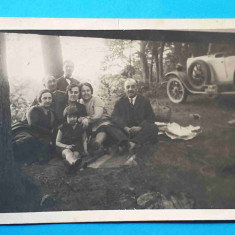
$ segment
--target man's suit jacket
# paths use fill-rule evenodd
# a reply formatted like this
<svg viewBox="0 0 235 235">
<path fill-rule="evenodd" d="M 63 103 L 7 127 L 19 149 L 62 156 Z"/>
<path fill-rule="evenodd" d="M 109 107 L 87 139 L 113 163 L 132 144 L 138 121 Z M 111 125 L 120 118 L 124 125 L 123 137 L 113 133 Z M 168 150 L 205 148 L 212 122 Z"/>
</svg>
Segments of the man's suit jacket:
<svg viewBox="0 0 235 235">
<path fill-rule="evenodd" d="M 59 90 L 65 92 L 68 85 L 69 85 L 64 76 L 63 76 L 59 78 L 58 77 L 57 84 L 57 90 Z M 72 81 L 70 82 L 77 85 L 80 85 L 80 82 L 77 80 L 73 78 L 68 78 Z"/>
<path fill-rule="evenodd" d="M 118 125 L 119 127 L 123 128 L 127 126 L 130 127 L 134 126 L 131 120 L 131 117 L 134 117 L 135 126 L 136 124 L 139 126 L 143 127 L 147 125 L 147 124 L 151 124 L 155 122 L 156 118 L 149 100 L 140 95 L 137 95 L 134 106 L 132 108 L 128 98 L 129 97 L 124 97 L 117 101 L 114 108 L 112 115 L 112 119 L 114 123 Z M 131 116 L 131 107 L 133 110 L 132 109 L 133 113 Z"/>
<path fill-rule="evenodd" d="M 67 97 L 65 93 L 65 92 L 60 91 L 56 90 L 56 91 L 52 93 L 52 97 L 53 101 L 51 106 L 51 110 L 54 111 L 55 116 L 58 123 L 59 124 L 63 123 L 64 119 L 63 116 L 63 112 L 65 108 L 67 105 Z M 31 105 L 32 106 L 39 104 L 36 98 L 35 99 Z"/>
</svg>

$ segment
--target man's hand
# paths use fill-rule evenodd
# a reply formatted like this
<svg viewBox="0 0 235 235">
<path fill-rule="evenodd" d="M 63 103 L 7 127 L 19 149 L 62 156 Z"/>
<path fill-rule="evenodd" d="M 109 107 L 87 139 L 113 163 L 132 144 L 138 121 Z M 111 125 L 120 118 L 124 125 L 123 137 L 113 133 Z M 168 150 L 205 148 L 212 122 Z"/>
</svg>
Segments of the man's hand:
<svg viewBox="0 0 235 235">
<path fill-rule="evenodd" d="M 134 126 L 130 128 L 130 133 L 133 135 L 139 132 L 140 130 L 141 132 L 142 127 L 138 126 Z"/>
<path fill-rule="evenodd" d="M 141 132 L 142 127 L 136 126 L 134 126 L 130 128 L 129 127 L 125 127 L 124 130 L 129 136 L 131 138 L 135 136 L 140 130 Z"/>
</svg>

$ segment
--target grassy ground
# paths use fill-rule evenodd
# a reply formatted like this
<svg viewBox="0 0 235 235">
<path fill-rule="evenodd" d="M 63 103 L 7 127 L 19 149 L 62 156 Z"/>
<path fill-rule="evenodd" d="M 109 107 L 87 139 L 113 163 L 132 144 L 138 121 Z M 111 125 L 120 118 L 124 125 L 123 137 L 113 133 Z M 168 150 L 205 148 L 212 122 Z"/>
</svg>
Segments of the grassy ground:
<svg viewBox="0 0 235 235">
<path fill-rule="evenodd" d="M 187 125 L 191 124 L 201 126 L 202 132 L 199 136 L 194 139 L 186 141 L 164 141 L 160 143 L 158 149 L 154 155 L 153 160 L 156 166 L 165 168 L 165 166 L 176 167 L 181 171 L 193 172 L 197 175 L 195 177 L 201 180 L 204 186 L 197 190 L 192 177 L 187 178 L 178 178 L 179 183 L 187 185 L 191 181 L 191 191 L 196 197 L 198 202 L 203 200 L 203 196 L 206 203 L 205 207 L 212 208 L 233 208 L 233 202 L 235 198 L 235 185 L 234 181 L 235 165 L 235 148 L 234 144 L 235 138 L 235 128 L 227 125 L 227 121 L 234 118 L 235 110 L 235 105 L 233 102 L 234 97 L 227 98 L 225 97 L 213 100 L 203 97 L 190 97 L 186 104 L 176 105 L 171 105 L 172 111 L 172 116 L 171 120 L 183 125 Z M 193 120 L 190 114 L 198 113 L 202 117 L 198 120 Z M 176 185 L 174 191 L 180 186 Z M 205 205 L 198 203 L 200 207 Z"/>
<path fill-rule="evenodd" d="M 160 192 L 167 197 L 174 195 L 178 195 L 182 192 L 194 199 L 194 208 L 234 208 L 235 194 L 235 127 L 231 127 L 227 125 L 227 121 L 235 118 L 235 106 L 234 97 L 225 98 L 225 97 L 214 100 L 201 96 L 190 97 L 185 104 L 175 105 L 170 103 L 167 98 L 152 99 L 151 101 L 154 107 L 159 103 L 171 107 L 171 120 L 185 126 L 190 125 L 199 125 L 202 129 L 202 133 L 194 139 L 185 141 L 160 138 L 157 147 L 147 145 L 142 147 L 137 154 L 137 158 L 138 166 L 130 168 L 124 167 L 110 169 L 88 169 L 71 176 L 66 175 L 63 163 L 60 159 L 54 159 L 50 162 L 44 165 L 36 164 L 24 167 L 25 172 L 29 175 L 33 177 L 36 183 L 41 186 L 43 195 L 51 195 L 53 199 L 49 204 L 40 209 L 45 211 L 56 210 L 119 209 L 130 209 L 139 208 L 136 201 L 139 196 L 147 192 Z M 200 119 L 193 119 L 191 114 L 200 114 Z M 110 99 L 108 104 L 109 110 L 115 99 Z"/>
</svg>

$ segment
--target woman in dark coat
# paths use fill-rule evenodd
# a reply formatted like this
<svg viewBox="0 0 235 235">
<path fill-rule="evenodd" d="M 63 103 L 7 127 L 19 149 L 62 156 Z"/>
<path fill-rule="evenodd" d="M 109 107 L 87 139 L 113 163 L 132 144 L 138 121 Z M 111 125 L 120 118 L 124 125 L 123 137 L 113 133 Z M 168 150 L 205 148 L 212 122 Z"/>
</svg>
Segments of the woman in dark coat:
<svg viewBox="0 0 235 235">
<path fill-rule="evenodd" d="M 12 130 L 13 132 L 13 147 L 15 158 L 16 160 L 31 163 L 37 161 L 42 161 L 50 159 L 50 156 L 54 148 L 53 143 L 53 131 L 55 123 L 55 118 L 54 114 L 50 109 L 52 102 L 52 94 L 49 90 L 45 89 L 39 92 L 38 99 L 38 105 L 33 106 L 27 111 L 25 124 L 13 126 Z"/>
</svg>

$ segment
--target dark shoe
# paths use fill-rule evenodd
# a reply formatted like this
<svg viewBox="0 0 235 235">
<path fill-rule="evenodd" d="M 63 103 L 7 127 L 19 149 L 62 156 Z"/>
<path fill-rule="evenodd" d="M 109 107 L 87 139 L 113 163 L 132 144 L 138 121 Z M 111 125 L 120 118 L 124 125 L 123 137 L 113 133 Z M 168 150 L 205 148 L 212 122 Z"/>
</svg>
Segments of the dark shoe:
<svg viewBox="0 0 235 235">
<path fill-rule="evenodd" d="M 129 149 L 129 146 L 126 144 L 122 145 L 118 145 L 120 146 L 118 148 L 119 152 L 120 155 L 124 155 L 124 154 L 128 153 Z"/>
<path fill-rule="evenodd" d="M 96 151 L 100 149 L 101 145 L 97 142 L 96 141 L 92 143 L 91 147 L 93 151 Z"/>
<path fill-rule="evenodd" d="M 115 145 L 111 146 L 108 148 L 108 149 L 107 153 L 113 157 L 116 157 L 120 155 L 119 150 L 119 146 Z"/>
<path fill-rule="evenodd" d="M 102 156 L 106 153 L 106 150 L 101 146 L 98 150 L 94 151 L 92 155 L 93 157 L 98 158 Z"/>
<path fill-rule="evenodd" d="M 66 161 L 65 160 L 66 167 L 67 165 L 67 169 L 66 173 L 69 174 L 74 174 L 79 168 L 82 162 L 82 158 L 78 158 L 76 162 L 75 163 L 71 165 Z"/>
<path fill-rule="evenodd" d="M 105 154 L 107 151 L 104 147 L 97 142 L 93 142 L 91 146 L 91 150 L 90 153 L 91 157 L 99 157 Z"/>
</svg>

